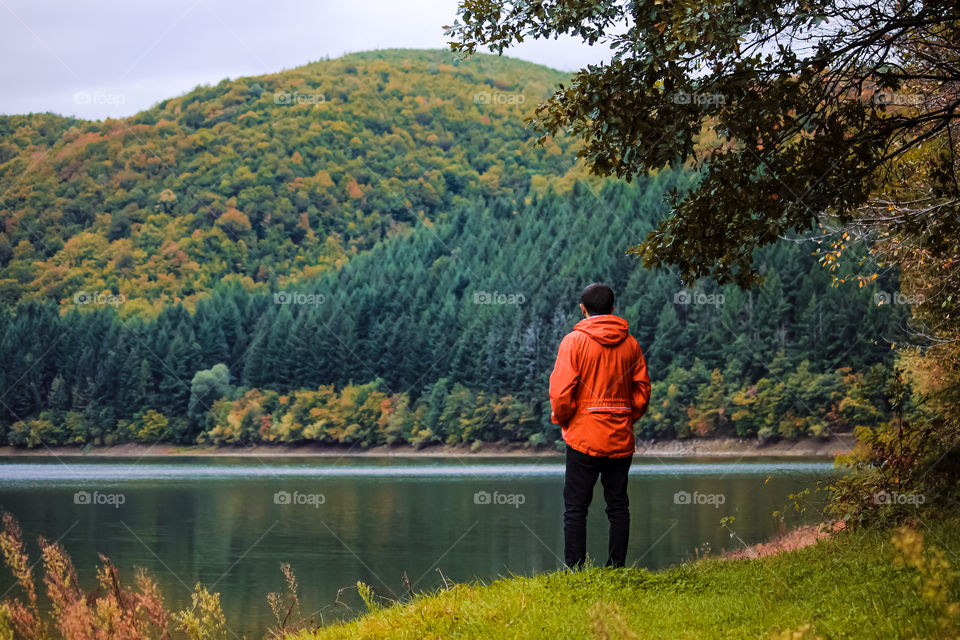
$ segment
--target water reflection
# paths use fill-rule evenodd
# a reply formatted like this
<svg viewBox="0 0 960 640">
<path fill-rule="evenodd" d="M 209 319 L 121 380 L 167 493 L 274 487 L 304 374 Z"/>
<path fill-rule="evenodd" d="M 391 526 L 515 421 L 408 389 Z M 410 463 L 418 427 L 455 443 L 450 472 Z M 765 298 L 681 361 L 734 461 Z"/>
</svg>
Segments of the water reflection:
<svg viewBox="0 0 960 640">
<path fill-rule="evenodd" d="M 92 586 L 98 551 L 110 557 L 131 581 L 133 566 L 144 566 L 158 580 L 170 605 L 184 607 L 197 580 L 220 592 L 228 622 L 236 633 L 258 638 L 272 621 L 265 594 L 282 588 L 281 562 L 290 562 L 299 578 L 305 611 L 322 610 L 325 617 L 351 614 L 343 606 L 333 606 L 338 590 L 364 580 L 388 597 L 403 595 L 402 576 L 405 571 L 417 591 L 442 586 L 437 567 L 453 581 L 488 580 L 501 575 L 550 571 L 560 566 L 562 459 L 548 457 L 534 464 L 530 459 L 279 459 L 266 462 L 244 459 L 196 459 L 124 461 L 79 459 L 25 461 L 11 458 L 0 462 L 0 505 L 17 516 L 36 559 L 35 537 L 58 538 L 73 557 L 85 586 Z M 759 460 L 729 464 L 713 460 L 648 462 L 638 459 L 631 470 L 630 493 L 633 519 L 628 563 L 656 569 L 689 559 L 706 543 L 715 550 L 737 546 L 719 520 L 734 515 L 733 530 L 748 543 L 766 538 L 776 530 L 772 512 L 785 506 L 789 494 L 813 485 L 832 471 L 831 462 L 804 460 Z M 599 486 L 589 520 L 589 551 L 594 558 L 605 558 L 606 529 Z M 77 502 L 77 493 L 124 496 L 121 504 L 99 501 Z M 355 610 L 363 610 L 354 589 L 340 597 Z M 0 589 L 7 589 L 13 581 L 4 573 Z M 302 496 L 323 496 L 311 501 Z"/>
</svg>

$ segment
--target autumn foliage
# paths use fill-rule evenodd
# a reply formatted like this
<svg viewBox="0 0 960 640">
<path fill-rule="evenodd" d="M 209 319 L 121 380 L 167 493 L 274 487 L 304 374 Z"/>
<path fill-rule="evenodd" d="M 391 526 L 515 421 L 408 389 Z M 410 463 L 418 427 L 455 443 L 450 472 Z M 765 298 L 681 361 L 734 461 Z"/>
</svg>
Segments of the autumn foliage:
<svg viewBox="0 0 960 640">
<path fill-rule="evenodd" d="M 13 574 L 20 594 L 5 598 L 0 603 L 0 638 L 20 640 L 44 640 L 58 638 L 65 640 L 165 640 L 171 637 L 171 630 L 182 629 L 191 640 L 212 640 L 223 637 L 223 617 L 219 609 L 218 593 L 212 596 L 199 584 L 193 596 L 193 607 L 172 615 L 165 607 L 158 585 L 141 568 L 135 575 L 135 587 L 123 586 L 119 571 L 106 556 L 100 555 L 96 585 L 90 592 L 83 589 L 71 558 L 60 545 L 41 538 L 39 542 L 43 567 L 43 582 L 49 604 L 46 608 L 41 606 L 32 564 L 24 546 L 19 526 L 11 514 L 4 512 L 0 544 L 4 561 Z"/>
</svg>

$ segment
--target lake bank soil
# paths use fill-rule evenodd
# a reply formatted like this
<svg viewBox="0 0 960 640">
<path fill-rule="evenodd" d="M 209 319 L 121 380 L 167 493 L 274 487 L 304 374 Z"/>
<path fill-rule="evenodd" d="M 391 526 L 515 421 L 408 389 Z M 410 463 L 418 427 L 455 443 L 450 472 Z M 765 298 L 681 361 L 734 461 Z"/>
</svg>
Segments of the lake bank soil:
<svg viewBox="0 0 960 640">
<path fill-rule="evenodd" d="M 553 446 L 532 447 L 487 442 L 475 450 L 465 446 L 434 445 L 417 449 L 408 445 L 365 448 L 315 443 L 299 444 L 260 444 L 248 446 L 185 446 L 166 443 L 147 444 L 128 443 L 123 445 L 91 447 L 43 447 L 31 449 L 11 447 L 0 447 L 0 456 L 56 456 L 79 455 L 98 457 L 169 457 L 184 456 L 265 457 L 269 456 L 340 457 L 346 456 L 447 457 L 497 457 L 510 456 L 539 458 L 564 455 Z M 786 456 L 831 458 L 850 451 L 854 443 L 853 435 L 841 434 L 827 438 L 810 438 L 793 441 L 784 440 L 759 444 L 756 439 L 721 438 L 650 441 L 638 439 L 635 456 L 643 458 L 715 457 L 719 458 L 776 457 Z"/>
</svg>

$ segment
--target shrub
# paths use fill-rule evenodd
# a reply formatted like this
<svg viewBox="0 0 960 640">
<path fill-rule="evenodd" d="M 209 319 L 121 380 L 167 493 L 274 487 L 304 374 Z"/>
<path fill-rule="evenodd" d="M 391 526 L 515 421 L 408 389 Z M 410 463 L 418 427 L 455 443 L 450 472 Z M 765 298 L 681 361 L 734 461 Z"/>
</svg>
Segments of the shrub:
<svg viewBox="0 0 960 640">
<path fill-rule="evenodd" d="M 12 597 L 0 601 L 0 640 L 46 640 L 55 636 L 50 633 L 51 625 L 62 639 L 93 638 L 100 640 L 152 640 L 156 638 L 168 638 L 171 618 L 179 623 L 179 627 L 193 640 L 225 640 L 226 625 L 219 603 L 219 593 L 211 594 L 199 583 L 192 597 L 193 607 L 175 614 L 168 613 L 158 586 L 142 569 L 135 576 L 135 589 L 123 586 L 118 570 L 107 557 L 100 555 L 100 565 L 97 570 L 98 586 L 88 594 L 82 590 L 72 560 L 60 545 L 41 538 L 39 542 L 44 569 L 44 583 L 50 603 L 49 620 L 41 614 L 30 559 L 24 549 L 19 526 L 11 514 L 5 512 L 2 517 L 3 530 L 0 534 L 0 548 L 5 563 L 12 573 L 24 599 Z"/>
</svg>

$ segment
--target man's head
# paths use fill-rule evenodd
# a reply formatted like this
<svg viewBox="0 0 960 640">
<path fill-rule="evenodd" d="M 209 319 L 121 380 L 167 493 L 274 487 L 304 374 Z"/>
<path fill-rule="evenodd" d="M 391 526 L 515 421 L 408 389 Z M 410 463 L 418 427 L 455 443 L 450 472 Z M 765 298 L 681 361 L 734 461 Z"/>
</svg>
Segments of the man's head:
<svg viewBox="0 0 960 640">
<path fill-rule="evenodd" d="M 601 283 L 592 283 L 583 290 L 580 299 L 580 306 L 585 316 L 608 314 L 613 313 L 614 303 L 614 295 L 611 288 Z"/>
</svg>

